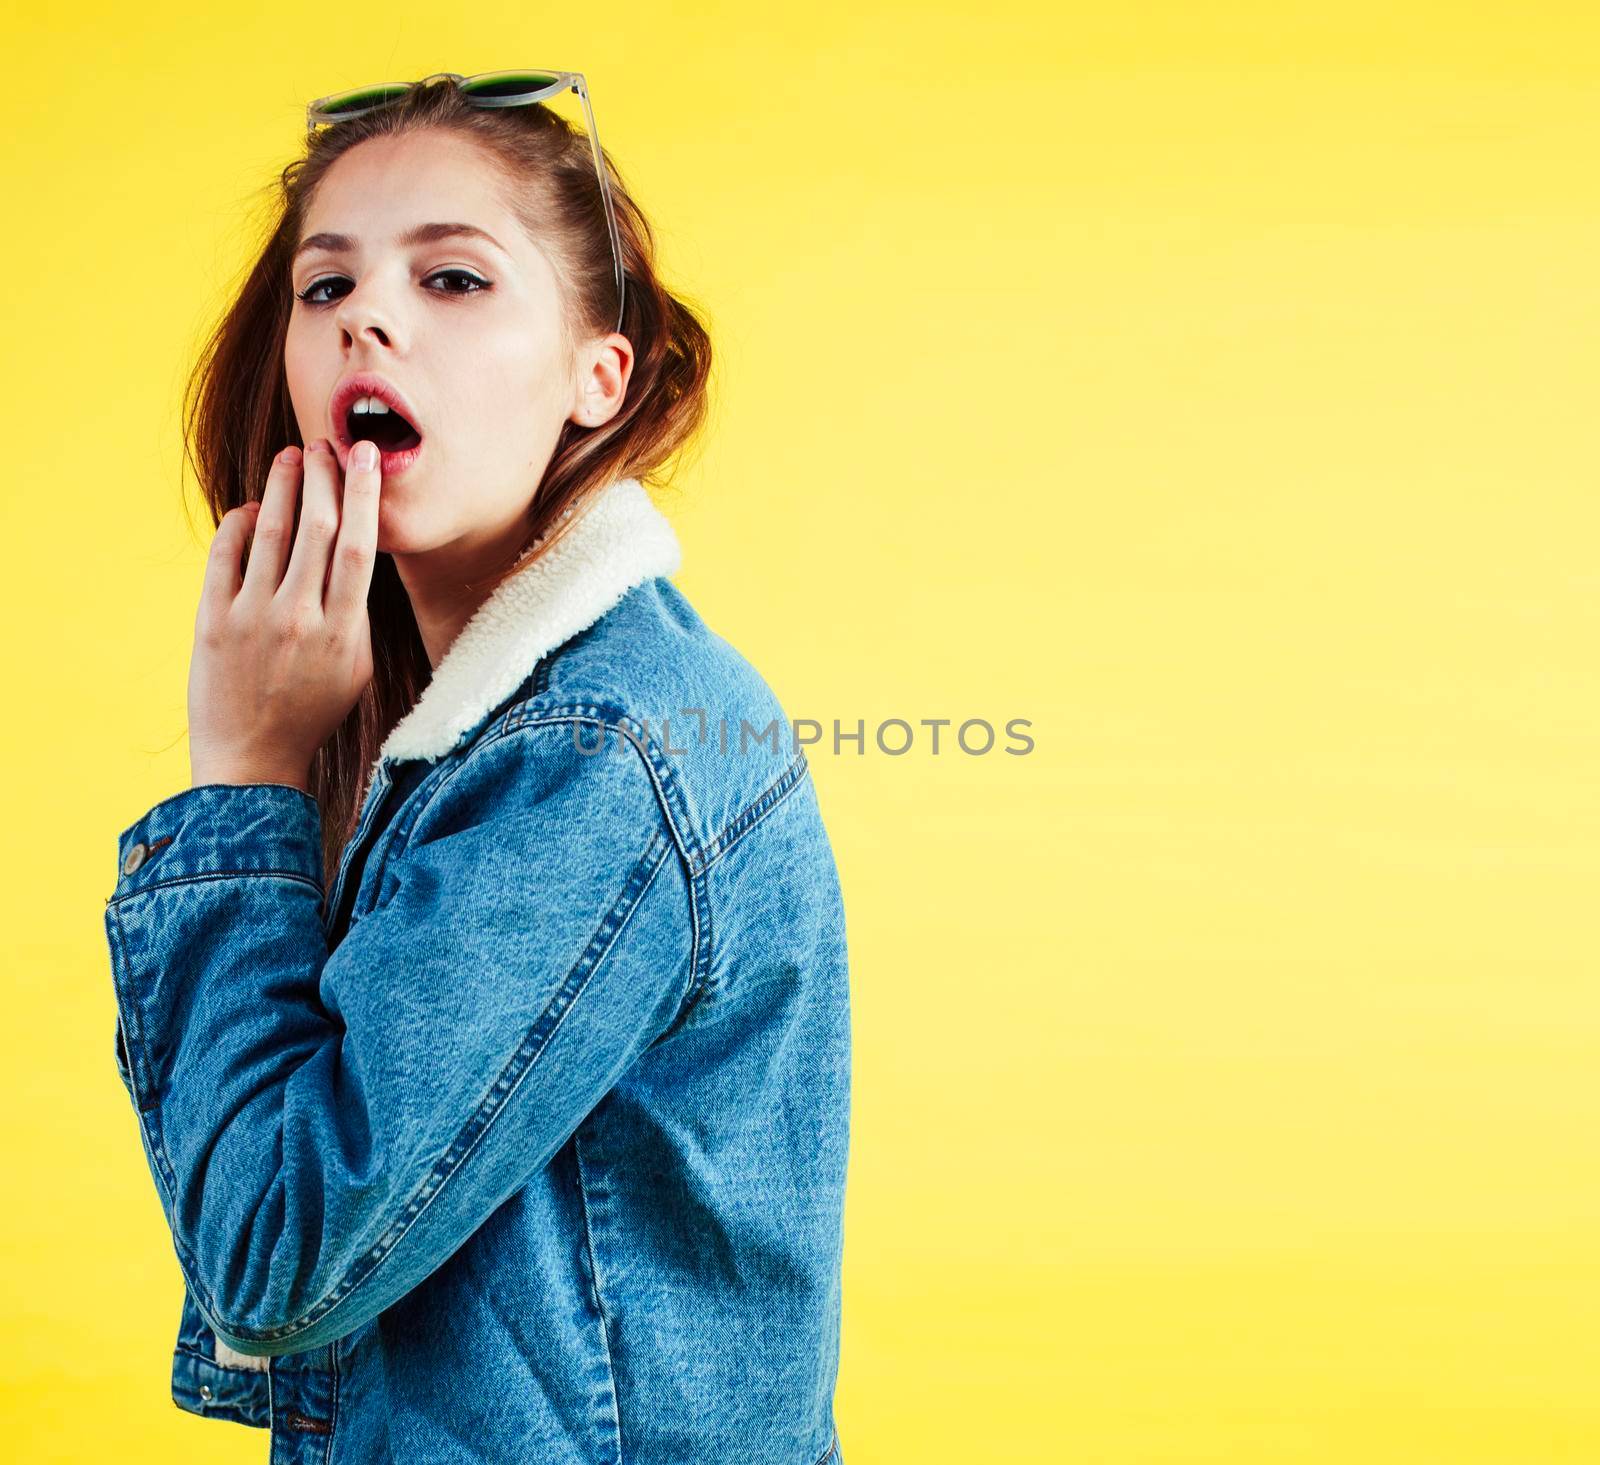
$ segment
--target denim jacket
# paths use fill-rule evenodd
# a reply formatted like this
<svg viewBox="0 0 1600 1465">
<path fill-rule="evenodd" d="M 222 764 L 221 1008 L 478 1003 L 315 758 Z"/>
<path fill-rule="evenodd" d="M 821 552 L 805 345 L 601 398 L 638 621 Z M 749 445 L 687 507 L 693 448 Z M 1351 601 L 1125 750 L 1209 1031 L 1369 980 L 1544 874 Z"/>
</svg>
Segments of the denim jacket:
<svg viewBox="0 0 1600 1465">
<path fill-rule="evenodd" d="M 422 696 L 384 741 L 332 889 L 323 889 L 318 802 L 289 784 L 201 784 L 158 802 L 118 836 L 118 880 L 104 910 L 117 1012 L 116 1059 L 185 1283 L 172 1371 L 173 1401 L 189 1412 L 269 1428 L 272 1462 L 535 1462 L 560 1465 L 843 1465 L 834 1412 L 850 1091 L 848 974 L 841 886 L 805 755 L 771 689 L 666 577 L 680 564 L 675 533 L 636 479 L 619 479 L 583 509 L 570 534 L 489 597 L 443 656 Z"/>
</svg>

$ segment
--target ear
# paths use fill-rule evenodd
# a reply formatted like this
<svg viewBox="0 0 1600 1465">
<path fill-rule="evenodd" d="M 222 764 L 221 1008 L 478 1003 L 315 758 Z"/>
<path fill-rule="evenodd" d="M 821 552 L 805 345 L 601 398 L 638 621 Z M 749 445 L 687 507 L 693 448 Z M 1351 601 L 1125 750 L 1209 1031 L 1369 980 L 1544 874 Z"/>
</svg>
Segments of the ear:
<svg viewBox="0 0 1600 1465">
<path fill-rule="evenodd" d="M 612 332 L 580 352 L 573 405 L 569 419 L 583 427 L 598 427 L 611 419 L 623 406 L 634 360 L 633 347 L 622 333 Z"/>
</svg>

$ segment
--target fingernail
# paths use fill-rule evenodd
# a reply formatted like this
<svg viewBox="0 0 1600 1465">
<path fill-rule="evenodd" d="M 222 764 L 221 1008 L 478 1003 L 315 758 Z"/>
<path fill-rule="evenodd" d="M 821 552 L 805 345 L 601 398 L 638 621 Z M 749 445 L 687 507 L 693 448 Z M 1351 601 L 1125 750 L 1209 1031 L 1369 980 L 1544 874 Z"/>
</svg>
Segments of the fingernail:
<svg viewBox="0 0 1600 1465">
<path fill-rule="evenodd" d="M 378 454 L 375 444 L 370 441 L 364 440 L 355 445 L 352 455 L 352 461 L 357 468 L 363 470 L 369 470 L 376 465 Z"/>
<path fill-rule="evenodd" d="M 294 466 L 299 464 L 302 460 L 300 449 L 292 445 L 282 450 L 278 456 L 279 462 L 286 466 Z"/>
</svg>

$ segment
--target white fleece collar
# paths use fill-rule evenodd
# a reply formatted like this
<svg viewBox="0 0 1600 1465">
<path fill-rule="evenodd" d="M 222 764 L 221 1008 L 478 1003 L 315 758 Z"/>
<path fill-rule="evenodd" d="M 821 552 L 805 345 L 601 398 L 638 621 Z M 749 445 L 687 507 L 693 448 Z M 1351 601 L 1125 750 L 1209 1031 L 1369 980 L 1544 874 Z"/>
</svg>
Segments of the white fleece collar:
<svg viewBox="0 0 1600 1465">
<path fill-rule="evenodd" d="M 413 708 L 393 727 L 380 749 L 379 760 L 437 759 L 451 750 L 462 734 L 516 690 L 542 656 L 589 626 L 633 588 L 649 578 L 674 573 L 681 564 L 680 546 L 673 528 L 635 477 L 612 481 L 581 509 L 579 519 L 547 553 L 539 554 L 494 591 L 453 640 Z"/>
</svg>

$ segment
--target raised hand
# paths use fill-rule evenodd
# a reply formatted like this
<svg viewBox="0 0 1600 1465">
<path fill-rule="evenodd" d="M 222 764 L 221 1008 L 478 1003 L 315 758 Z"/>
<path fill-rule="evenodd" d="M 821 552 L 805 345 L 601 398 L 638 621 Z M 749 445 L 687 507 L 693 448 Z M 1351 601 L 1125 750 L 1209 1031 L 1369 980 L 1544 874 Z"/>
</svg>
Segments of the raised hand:
<svg viewBox="0 0 1600 1465">
<path fill-rule="evenodd" d="M 367 599 L 376 549 L 381 472 L 374 444 L 361 442 L 352 449 L 341 489 L 337 457 L 325 438 L 301 451 L 288 447 L 274 460 L 261 501 L 230 510 L 223 518 L 211 546 L 196 621 L 188 691 L 192 784 L 274 782 L 309 789 L 310 766 L 316 751 L 345 719 L 373 674 Z M 303 495 L 297 532 L 294 523 L 297 498 Z M 248 565 L 241 573 L 241 558 L 248 542 Z"/>
</svg>

